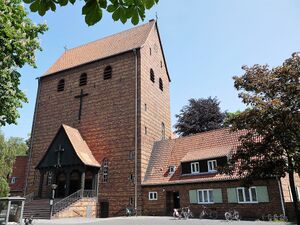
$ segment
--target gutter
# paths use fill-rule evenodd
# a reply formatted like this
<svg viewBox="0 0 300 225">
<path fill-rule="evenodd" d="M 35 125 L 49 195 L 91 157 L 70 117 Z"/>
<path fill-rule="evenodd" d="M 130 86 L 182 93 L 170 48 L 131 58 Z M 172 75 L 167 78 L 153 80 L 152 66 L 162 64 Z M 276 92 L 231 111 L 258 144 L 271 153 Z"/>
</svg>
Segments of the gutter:
<svg viewBox="0 0 300 225">
<path fill-rule="evenodd" d="M 35 124 L 37 113 L 37 109 L 40 93 L 40 82 L 41 84 L 40 78 L 36 78 L 38 81 L 38 88 L 36 98 L 35 107 L 34 111 L 32 127 L 31 131 L 30 144 L 28 160 L 27 167 L 27 172 L 25 182 L 24 194 L 23 195 L 25 196 L 27 192 L 28 186 L 28 179 L 30 171 L 31 164 L 32 158 L 32 149 L 34 133 L 35 128 Z"/>
<path fill-rule="evenodd" d="M 137 152 L 138 144 L 138 114 L 138 88 L 138 67 L 137 54 L 137 50 L 135 49 L 133 49 L 133 53 L 135 58 L 135 135 L 134 133 L 135 139 L 135 176 L 134 182 L 135 182 L 135 188 L 134 207 L 136 212 L 138 203 L 137 201 L 138 193 L 138 171 L 137 172 L 138 168 L 137 162 L 138 164 L 138 150 Z"/>
<path fill-rule="evenodd" d="M 281 206 L 283 215 L 284 215 L 285 218 L 286 215 L 285 207 L 284 203 L 284 200 L 282 188 L 282 184 L 280 179 L 279 179 L 277 175 L 276 178 L 278 185 L 280 197 Z"/>
</svg>

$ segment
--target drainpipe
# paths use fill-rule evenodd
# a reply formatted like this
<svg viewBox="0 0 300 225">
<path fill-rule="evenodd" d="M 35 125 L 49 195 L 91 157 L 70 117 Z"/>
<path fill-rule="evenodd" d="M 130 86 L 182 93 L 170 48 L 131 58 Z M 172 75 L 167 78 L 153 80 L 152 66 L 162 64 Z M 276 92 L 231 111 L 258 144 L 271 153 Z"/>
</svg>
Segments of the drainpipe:
<svg viewBox="0 0 300 225">
<path fill-rule="evenodd" d="M 281 204 L 282 210 L 284 217 L 286 216 L 286 212 L 285 209 L 283 196 L 282 185 L 280 180 L 277 175 L 276 178 L 278 185 L 280 197 Z"/>
<path fill-rule="evenodd" d="M 33 122 L 32 124 L 30 141 L 29 154 L 28 162 L 27 167 L 27 172 L 25 181 L 25 185 L 23 195 L 28 194 L 27 192 L 28 184 L 28 179 L 30 171 L 31 164 L 32 158 L 32 146 L 34 134 L 35 127 L 35 123 L 36 119 L 37 109 L 40 93 L 40 83 L 41 85 L 40 77 L 36 78 L 38 81 L 38 86 L 36 98 L 35 107 L 33 118 Z"/>
<path fill-rule="evenodd" d="M 138 112 L 138 71 L 137 50 L 133 48 L 133 52 L 135 60 L 135 180 L 134 178 L 135 184 L 135 199 L 134 203 L 135 211 L 137 211 L 137 206 L 138 186 L 138 165 L 138 150 L 137 152 L 138 144 L 138 114 L 137 116 Z"/>
</svg>

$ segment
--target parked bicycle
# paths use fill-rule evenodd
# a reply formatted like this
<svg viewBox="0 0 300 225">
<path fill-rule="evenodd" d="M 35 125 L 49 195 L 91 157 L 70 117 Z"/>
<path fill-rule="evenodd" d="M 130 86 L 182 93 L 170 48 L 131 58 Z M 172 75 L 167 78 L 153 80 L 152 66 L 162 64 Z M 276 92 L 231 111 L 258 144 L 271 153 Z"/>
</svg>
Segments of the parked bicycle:
<svg viewBox="0 0 300 225">
<path fill-rule="evenodd" d="M 181 219 L 181 213 L 179 213 L 179 209 L 174 208 L 173 211 L 173 216 L 176 220 L 177 217 L 177 219 Z"/>
<path fill-rule="evenodd" d="M 202 206 L 203 209 L 202 210 L 199 217 L 201 219 L 206 219 L 204 218 L 212 219 L 216 219 L 218 217 L 216 209 L 211 209 L 204 206 Z"/>
<path fill-rule="evenodd" d="M 136 211 L 134 207 L 126 207 L 126 209 L 124 210 L 126 210 L 125 214 L 127 217 L 130 216 L 136 216 Z"/>
<path fill-rule="evenodd" d="M 193 216 L 193 214 L 189 207 L 183 207 L 181 210 L 181 216 L 186 219 L 192 218 Z"/>
<path fill-rule="evenodd" d="M 234 210 L 229 210 L 227 213 L 226 211 L 224 215 L 226 220 L 226 221 L 239 220 L 240 218 L 239 212 L 238 211 L 233 209 Z"/>
</svg>

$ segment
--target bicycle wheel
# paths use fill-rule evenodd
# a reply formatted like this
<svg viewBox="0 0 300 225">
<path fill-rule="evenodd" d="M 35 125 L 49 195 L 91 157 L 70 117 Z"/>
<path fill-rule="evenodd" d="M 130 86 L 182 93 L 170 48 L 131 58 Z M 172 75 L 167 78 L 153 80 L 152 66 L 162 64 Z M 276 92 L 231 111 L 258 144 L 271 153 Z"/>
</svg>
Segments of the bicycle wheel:
<svg viewBox="0 0 300 225">
<path fill-rule="evenodd" d="M 225 216 L 226 221 L 230 221 L 232 218 L 232 216 L 230 212 L 225 212 L 224 216 Z"/>
<path fill-rule="evenodd" d="M 202 219 L 204 219 L 206 215 L 205 211 L 202 211 L 200 214 L 199 218 Z"/>
<path fill-rule="evenodd" d="M 210 214 L 210 218 L 213 219 L 217 219 L 217 215 L 218 216 L 216 211 L 211 211 Z"/>
<path fill-rule="evenodd" d="M 236 220 L 240 220 L 240 217 L 239 212 L 235 211 L 234 216 L 235 221 Z"/>
</svg>

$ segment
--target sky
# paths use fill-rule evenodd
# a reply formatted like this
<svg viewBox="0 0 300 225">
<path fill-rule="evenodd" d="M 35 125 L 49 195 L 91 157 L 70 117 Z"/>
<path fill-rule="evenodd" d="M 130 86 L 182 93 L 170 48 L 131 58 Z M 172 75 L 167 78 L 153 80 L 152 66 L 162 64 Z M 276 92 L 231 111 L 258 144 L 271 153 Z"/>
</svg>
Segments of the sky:
<svg viewBox="0 0 300 225">
<path fill-rule="evenodd" d="M 234 89 L 232 76 L 244 74 L 241 65 L 267 64 L 271 67 L 279 65 L 294 52 L 300 51 L 300 0 L 190 0 L 183 3 L 178 0 L 160 0 L 158 4 L 147 13 L 144 23 L 158 15 L 158 24 L 171 81 L 171 112 L 172 126 L 176 123 L 175 114 L 179 113 L 181 108 L 188 103 L 188 99 L 197 98 L 218 97 L 222 111 L 232 111 L 241 110 L 245 108 L 238 96 L 238 92 Z M 36 23 L 46 22 L 50 29 L 43 35 L 39 37 L 43 51 L 36 54 L 37 64 L 37 69 L 26 66 L 20 70 L 22 75 L 21 82 L 21 88 L 27 95 L 29 103 L 23 104 L 23 108 L 19 110 L 20 114 L 17 125 L 10 125 L 0 128 L 6 137 L 16 136 L 26 138 L 31 131 L 37 88 L 37 82 L 36 78 L 42 75 L 58 58 L 64 51 L 64 47 L 72 48 L 133 27 L 129 21 L 124 25 L 120 22 L 114 22 L 109 13 L 105 13 L 101 21 L 92 27 L 87 26 L 81 13 L 83 2 L 78 0 L 74 6 L 58 7 L 56 12 L 48 12 L 43 18 L 35 13 L 29 13 L 29 17 Z"/>
</svg>

